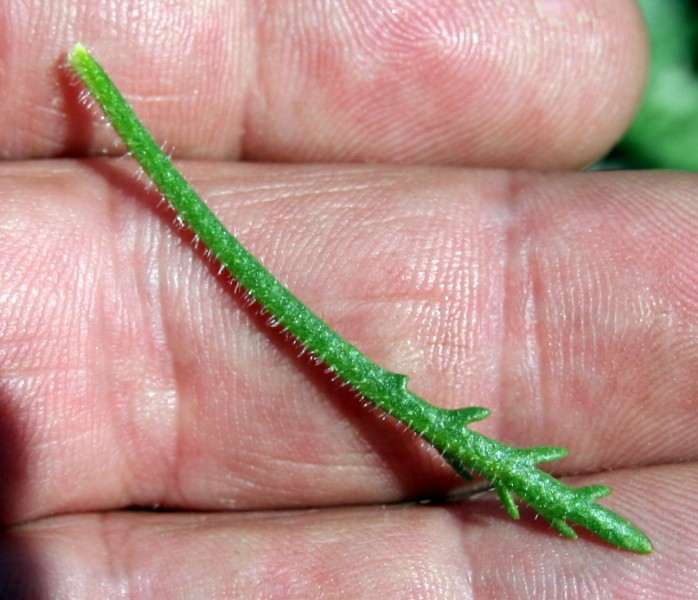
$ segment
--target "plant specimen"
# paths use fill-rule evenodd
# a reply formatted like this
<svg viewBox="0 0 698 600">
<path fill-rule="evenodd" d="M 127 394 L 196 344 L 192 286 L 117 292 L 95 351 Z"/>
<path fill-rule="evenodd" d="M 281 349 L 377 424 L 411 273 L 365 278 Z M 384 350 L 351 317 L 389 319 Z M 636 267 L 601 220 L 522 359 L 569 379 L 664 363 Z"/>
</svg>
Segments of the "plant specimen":
<svg viewBox="0 0 698 600">
<path fill-rule="evenodd" d="M 468 425 L 487 417 L 490 413 L 486 408 L 471 407 L 452 410 L 435 407 L 407 390 L 408 377 L 383 369 L 342 338 L 302 303 L 282 284 L 228 231 L 177 170 L 140 121 L 102 68 L 82 45 L 77 44 L 69 56 L 69 64 L 101 107 L 130 151 L 184 222 L 256 302 L 266 310 L 275 322 L 298 341 L 309 352 L 368 401 L 403 423 L 431 444 L 461 476 L 470 479 L 472 470 L 492 483 L 508 513 L 515 519 L 519 517 L 515 496 L 533 508 L 564 536 L 572 539 L 578 536 L 568 522 L 581 525 L 613 545 L 640 553 L 652 552 L 651 541 L 631 523 L 596 501 L 612 492 L 609 487 L 596 485 L 578 488 L 570 487 L 536 466 L 541 463 L 557 460 L 567 455 L 567 450 L 559 447 L 515 448 L 471 430 Z"/>
</svg>

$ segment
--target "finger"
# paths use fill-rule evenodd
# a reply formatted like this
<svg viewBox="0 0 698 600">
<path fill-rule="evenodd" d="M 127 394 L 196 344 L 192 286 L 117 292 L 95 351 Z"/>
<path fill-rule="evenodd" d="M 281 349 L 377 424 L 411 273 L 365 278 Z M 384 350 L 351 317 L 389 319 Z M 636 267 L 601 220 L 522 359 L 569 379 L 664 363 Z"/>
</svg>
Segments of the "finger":
<svg viewBox="0 0 698 600">
<path fill-rule="evenodd" d="M 0 148 L 8 159 L 120 151 L 111 129 L 93 127 L 93 115 L 79 107 L 70 75 L 59 68 L 67 52 L 78 40 L 91 47 L 159 140 L 181 157 L 247 159 L 289 162 L 346 161 L 456 164 L 478 166 L 563 168 L 583 166 L 606 152 L 627 126 L 638 104 L 644 79 L 646 51 L 642 22 L 634 1 L 579 0 L 573 3 L 542 1 L 503 7 L 493 2 L 404 2 L 397 8 L 390 3 L 336 2 L 273 3 L 229 2 L 215 8 L 204 2 L 131 4 L 132 12 L 81 0 L 59 3 L 47 14 L 44 2 L 21 3 L 11 0 L 5 10 L 13 16 L 4 26 L 4 63 L 0 112 Z M 110 31 L 107 43 L 105 19 Z"/>
<path fill-rule="evenodd" d="M 487 171 L 312 168 L 297 169 L 190 164 L 186 170 L 225 222 L 303 300 L 350 341 L 387 369 L 411 376 L 410 389 L 434 404 L 451 407 L 485 405 L 495 413 L 475 428 L 516 445 L 561 445 L 572 449 L 572 457 L 554 465 L 559 472 L 576 472 L 696 459 L 696 327 L 697 271 L 695 178 L 689 174 L 519 175 Z M 156 208 L 158 197 L 141 194 L 127 162 L 6 165 L 2 201 L 2 386 L 10 454 L 21 457 L 14 518 L 136 504 L 191 508 L 262 508 L 392 501 L 448 491 L 458 480 L 413 434 L 363 407 L 355 397 L 310 362 L 262 318 L 185 236 L 173 235 L 172 216 Z"/>
<path fill-rule="evenodd" d="M 530 589 L 578 590 L 580 598 L 601 587 L 609 597 L 689 597 L 695 588 L 693 573 L 698 556 L 698 527 L 695 519 L 688 518 L 698 486 L 695 466 L 686 465 L 607 475 L 622 496 L 623 509 L 651 526 L 657 549 L 650 558 L 614 550 L 597 540 L 581 539 L 574 542 L 560 537 L 549 525 L 524 513 L 522 523 L 512 523 L 497 505 L 485 500 L 453 506 L 402 506 L 331 509 L 316 511 L 231 514 L 175 514 L 119 513 L 51 518 L 16 529 L 3 545 L 5 578 L 13 577 L 16 589 L 32 589 L 36 597 L 95 598 L 122 594 L 147 597 L 314 598 L 320 588 L 326 597 L 381 598 L 431 597 L 446 598 L 489 597 L 510 598 L 530 596 Z"/>
</svg>

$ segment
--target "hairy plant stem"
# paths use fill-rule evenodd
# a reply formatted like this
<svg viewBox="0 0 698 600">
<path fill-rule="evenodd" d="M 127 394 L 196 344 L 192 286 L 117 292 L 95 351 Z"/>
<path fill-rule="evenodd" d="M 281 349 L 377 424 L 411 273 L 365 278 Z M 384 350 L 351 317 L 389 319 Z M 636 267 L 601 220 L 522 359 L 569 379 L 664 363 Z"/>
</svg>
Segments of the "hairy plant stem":
<svg viewBox="0 0 698 600">
<path fill-rule="evenodd" d="M 605 486 L 570 487 L 535 466 L 540 463 L 559 459 L 567 455 L 565 448 L 551 447 L 515 448 L 471 430 L 468 425 L 490 415 L 486 408 L 473 407 L 451 410 L 436 407 L 407 390 L 408 377 L 382 368 L 341 337 L 302 303 L 282 284 L 230 233 L 179 172 L 136 116 L 122 95 L 102 68 L 82 45 L 77 44 L 69 56 L 69 63 L 100 106 L 129 150 L 182 219 L 233 277 L 273 318 L 277 323 L 363 397 L 413 430 L 436 448 L 447 462 L 463 477 L 470 478 L 472 470 L 492 482 L 509 514 L 514 518 L 520 517 L 514 495 L 535 509 L 566 537 L 575 538 L 577 534 L 567 521 L 582 525 L 603 539 L 619 547 L 641 553 L 651 553 L 652 545 L 648 538 L 629 522 L 595 500 L 612 492 Z"/>
</svg>

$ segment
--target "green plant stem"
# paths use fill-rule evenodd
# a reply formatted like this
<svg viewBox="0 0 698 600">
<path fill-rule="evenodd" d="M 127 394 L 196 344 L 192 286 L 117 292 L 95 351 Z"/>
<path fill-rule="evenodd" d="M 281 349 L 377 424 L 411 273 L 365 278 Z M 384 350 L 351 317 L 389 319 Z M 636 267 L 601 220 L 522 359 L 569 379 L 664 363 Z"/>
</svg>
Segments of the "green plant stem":
<svg viewBox="0 0 698 600">
<path fill-rule="evenodd" d="M 509 514 L 514 518 L 520 517 L 514 494 L 538 511 L 563 535 L 574 539 L 576 533 L 567 521 L 582 525 L 603 539 L 619 547 L 642 553 L 652 552 L 650 540 L 629 522 L 594 500 L 609 494 L 611 490 L 604 486 L 570 487 L 535 466 L 540 463 L 560 459 L 568 453 L 565 449 L 554 447 L 514 448 L 469 429 L 468 425 L 490 415 L 486 408 L 473 407 L 451 410 L 436 407 L 407 390 L 408 377 L 382 368 L 341 337 L 302 303 L 282 284 L 230 233 L 196 193 L 157 144 L 102 68 L 82 45 L 77 44 L 69 56 L 69 63 L 99 104 L 119 135 L 138 162 L 184 221 L 235 279 L 273 318 L 278 324 L 364 398 L 409 427 L 435 447 L 449 464 L 463 477 L 470 478 L 471 469 L 492 482 Z"/>
</svg>

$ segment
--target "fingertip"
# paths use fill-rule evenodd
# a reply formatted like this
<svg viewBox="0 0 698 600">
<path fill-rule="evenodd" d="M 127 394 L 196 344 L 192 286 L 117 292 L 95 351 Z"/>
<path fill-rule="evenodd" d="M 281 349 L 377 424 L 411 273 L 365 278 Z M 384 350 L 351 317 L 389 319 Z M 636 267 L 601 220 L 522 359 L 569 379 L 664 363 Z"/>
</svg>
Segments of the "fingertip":
<svg viewBox="0 0 698 600">
<path fill-rule="evenodd" d="M 266 103 L 250 107 L 244 155 L 270 160 L 422 163 L 515 168 L 578 168 L 602 156 L 622 134 L 638 107 L 645 79 L 647 46 L 641 14 L 634 2 L 626 0 L 610 3 L 599 0 L 579 0 L 565 3 L 547 1 L 511 6 L 505 11 L 489 2 L 404 2 L 397 11 L 379 3 L 357 3 L 329 10 L 322 20 L 294 12 L 295 21 L 284 41 L 267 49 L 259 83 Z M 265 26 L 276 30 L 280 17 L 272 15 Z M 308 28 L 306 19 L 317 25 Z"/>
</svg>

